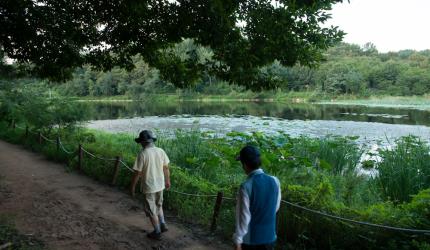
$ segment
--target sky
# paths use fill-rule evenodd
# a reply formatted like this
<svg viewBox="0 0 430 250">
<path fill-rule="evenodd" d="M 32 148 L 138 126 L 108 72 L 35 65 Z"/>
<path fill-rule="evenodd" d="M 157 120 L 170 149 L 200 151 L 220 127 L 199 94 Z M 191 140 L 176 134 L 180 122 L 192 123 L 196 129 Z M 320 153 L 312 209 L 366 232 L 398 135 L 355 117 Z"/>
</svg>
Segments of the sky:
<svg viewBox="0 0 430 250">
<path fill-rule="evenodd" d="M 351 0 L 349 4 L 346 0 L 344 2 L 333 6 L 332 15 L 332 19 L 329 24 L 337 26 L 348 34 L 344 38 L 345 42 L 363 45 L 368 42 L 372 42 L 380 52 L 397 51 L 405 49 L 423 50 L 430 49 L 430 0 Z"/>
</svg>

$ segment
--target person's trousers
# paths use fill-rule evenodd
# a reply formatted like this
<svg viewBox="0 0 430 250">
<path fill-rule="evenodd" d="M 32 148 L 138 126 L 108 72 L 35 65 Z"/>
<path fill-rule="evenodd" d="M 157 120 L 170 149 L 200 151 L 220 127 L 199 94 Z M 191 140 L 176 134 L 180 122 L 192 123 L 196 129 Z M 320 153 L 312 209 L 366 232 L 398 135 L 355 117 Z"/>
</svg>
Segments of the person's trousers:
<svg viewBox="0 0 430 250">
<path fill-rule="evenodd" d="M 259 245 L 252 245 L 242 244 L 242 250 L 274 250 L 275 248 L 275 241 L 274 243 Z"/>
<path fill-rule="evenodd" d="M 147 193 L 145 194 L 145 198 L 143 201 L 144 206 L 144 210 L 147 216 L 150 217 L 158 216 L 162 208 L 163 198 L 163 191 L 158 191 L 160 192 L 152 193 Z"/>
</svg>

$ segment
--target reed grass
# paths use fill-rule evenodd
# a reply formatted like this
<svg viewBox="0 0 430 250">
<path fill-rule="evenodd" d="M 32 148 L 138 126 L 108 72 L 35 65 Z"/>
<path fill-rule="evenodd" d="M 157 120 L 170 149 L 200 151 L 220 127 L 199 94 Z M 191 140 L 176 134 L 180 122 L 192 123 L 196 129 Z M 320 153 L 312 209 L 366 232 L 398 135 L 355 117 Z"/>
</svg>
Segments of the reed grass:
<svg viewBox="0 0 430 250">
<path fill-rule="evenodd" d="M 417 137 L 409 136 L 396 141 L 396 146 L 392 149 L 382 149 L 378 152 L 383 159 L 375 164 L 378 171 L 378 175 L 374 179 L 380 189 L 381 194 L 387 199 L 397 203 L 408 202 L 412 199 L 412 195 L 416 195 L 419 191 L 430 188 L 430 148 L 428 144 Z"/>
</svg>

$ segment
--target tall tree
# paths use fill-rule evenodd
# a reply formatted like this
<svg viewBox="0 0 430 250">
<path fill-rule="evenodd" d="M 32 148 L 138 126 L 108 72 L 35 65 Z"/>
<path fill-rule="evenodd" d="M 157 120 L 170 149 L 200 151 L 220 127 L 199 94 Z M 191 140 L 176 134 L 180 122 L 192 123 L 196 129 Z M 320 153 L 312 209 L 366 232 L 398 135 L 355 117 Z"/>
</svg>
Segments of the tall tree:
<svg viewBox="0 0 430 250">
<path fill-rule="evenodd" d="M 21 63 L 31 63 L 31 71 L 39 76 L 58 80 L 69 78 L 75 67 L 89 64 L 99 69 L 108 70 L 115 66 L 119 66 L 129 69 L 133 68 L 132 56 L 140 53 L 148 63 L 156 65 L 159 50 L 184 38 L 193 38 L 200 44 L 211 47 L 214 51 L 214 59 L 225 62 L 225 67 L 219 69 L 220 75 L 246 85 L 248 76 L 256 72 L 256 68 L 272 62 L 276 59 L 285 65 L 292 65 L 298 62 L 304 65 L 315 65 L 322 57 L 322 50 L 342 39 L 343 33 L 336 27 L 324 28 L 320 26 L 331 17 L 327 12 L 333 4 L 343 0 L 239 0 L 235 1 L 227 0 L 198 1 L 182 0 L 91 0 L 1 0 L 0 5 L 0 48 L 10 57 Z"/>
</svg>

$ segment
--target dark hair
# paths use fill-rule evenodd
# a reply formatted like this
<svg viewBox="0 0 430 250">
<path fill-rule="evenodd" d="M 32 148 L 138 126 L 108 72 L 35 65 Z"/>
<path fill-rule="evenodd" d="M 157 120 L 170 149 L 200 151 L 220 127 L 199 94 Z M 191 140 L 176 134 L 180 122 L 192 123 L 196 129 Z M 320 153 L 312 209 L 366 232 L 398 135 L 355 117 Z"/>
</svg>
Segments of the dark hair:
<svg viewBox="0 0 430 250">
<path fill-rule="evenodd" d="M 236 158 L 236 160 L 241 160 L 242 164 L 247 166 L 251 169 L 253 170 L 257 169 L 262 165 L 260 157 L 260 153 L 258 149 L 254 146 L 250 145 L 246 145 L 248 146 L 243 147 Z"/>
<path fill-rule="evenodd" d="M 241 163 L 245 165 L 251 169 L 252 170 L 258 169 L 261 165 L 262 165 L 261 160 L 258 156 L 258 158 L 251 160 L 247 161 L 243 160 L 241 160 Z"/>
</svg>

